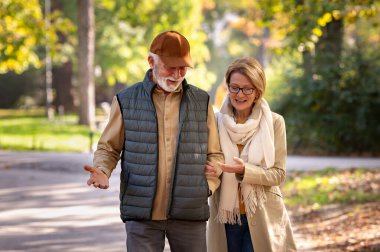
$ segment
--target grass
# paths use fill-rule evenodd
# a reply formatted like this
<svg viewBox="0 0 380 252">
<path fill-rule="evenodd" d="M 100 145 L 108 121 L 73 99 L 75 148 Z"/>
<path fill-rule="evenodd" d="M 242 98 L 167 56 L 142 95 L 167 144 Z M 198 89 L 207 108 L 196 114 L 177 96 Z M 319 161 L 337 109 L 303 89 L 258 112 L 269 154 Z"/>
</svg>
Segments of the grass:
<svg viewBox="0 0 380 252">
<path fill-rule="evenodd" d="M 380 195 L 379 191 L 380 185 L 380 172 L 377 170 L 363 169 L 365 168 L 355 169 L 339 170 L 332 168 L 328 168 L 320 171 L 305 171 L 289 172 L 287 182 L 282 186 L 282 190 L 285 196 L 285 203 L 289 206 L 314 206 L 316 207 L 333 203 L 347 204 L 352 203 L 357 203 L 376 202 L 380 201 Z"/>
<path fill-rule="evenodd" d="M 45 117 L 42 109 L 23 111 L 21 110 L 0 110 L 0 148 L 8 150 L 24 150 L 53 151 L 67 151 L 82 152 L 89 151 L 91 147 L 91 143 L 97 142 L 100 136 L 100 132 L 93 132 L 92 141 L 90 137 L 91 131 L 88 126 L 77 125 L 78 117 L 75 115 L 66 115 L 61 117 L 57 117 L 54 121 L 50 121 Z"/>
</svg>

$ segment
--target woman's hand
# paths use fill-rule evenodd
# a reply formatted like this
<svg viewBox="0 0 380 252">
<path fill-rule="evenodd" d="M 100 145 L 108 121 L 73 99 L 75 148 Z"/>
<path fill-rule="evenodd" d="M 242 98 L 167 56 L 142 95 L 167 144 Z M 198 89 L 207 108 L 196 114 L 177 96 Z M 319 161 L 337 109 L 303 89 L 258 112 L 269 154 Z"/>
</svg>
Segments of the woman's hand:
<svg viewBox="0 0 380 252">
<path fill-rule="evenodd" d="M 237 157 L 234 157 L 233 159 L 235 162 L 235 164 L 228 164 L 218 163 L 223 171 L 223 172 L 234 173 L 238 174 L 243 175 L 245 170 L 245 162 L 241 159 Z"/>
<path fill-rule="evenodd" d="M 206 160 L 205 173 L 205 174 L 211 176 L 215 176 L 216 178 L 217 174 L 216 169 L 211 162 L 207 161 Z"/>
</svg>

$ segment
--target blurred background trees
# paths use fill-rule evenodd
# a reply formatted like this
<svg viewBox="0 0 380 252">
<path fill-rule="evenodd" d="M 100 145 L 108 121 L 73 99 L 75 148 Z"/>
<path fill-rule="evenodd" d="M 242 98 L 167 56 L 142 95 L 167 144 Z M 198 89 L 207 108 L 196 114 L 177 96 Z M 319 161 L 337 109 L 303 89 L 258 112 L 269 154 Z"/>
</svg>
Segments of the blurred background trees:
<svg viewBox="0 0 380 252">
<path fill-rule="evenodd" d="M 95 22 L 95 49 L 93 74 L 95 83 L 95 101 L 98 106 L 102 102 L 109 102 L 117 91 L 142 79 L 148 67 L 146 60 L 150 43 L 155 35 L 165 30 L 174 29 L 184 34 L 190 41 L 195 68 L 188 73 L 188 81 L 210 92 L 214 104 L 220 104 L 225 94 L 224 73 L 228 64 L 238 57 L 252 56 L 258 59 L 265 68 L 268 80 L 266 97 L 274 110 L 284 115 L 287 123 L 289 153 L 312 154 L 379 154 L 380 146 L 374 139 L 380 139 L 380 81 L 377 75 L 380 69 L 380 5 L 379 1 L 359 0 L 336 1 L 316 0 L 233 1 L 221 0 L 208 1 L 140 0 L 94 0 Z M 82 51 L 78 44 L 79 19 L 83 14 L 74 1 L 51 0 L 51 14 L 44 13 L 45 1 L 2 0 L 0 6 L 0 108 L 11 108 L 41 106 L 45 104 L 45 88 L 46 46 L 53 63 L 53 103 L 56 110 L 79 113 L 80 103 L 88 109 L 90 102 L 80 101 L 83 94 L 78 56 Z M 51 22 L 50 27 L 44 27 L 46 17 Z"/>
</svg>

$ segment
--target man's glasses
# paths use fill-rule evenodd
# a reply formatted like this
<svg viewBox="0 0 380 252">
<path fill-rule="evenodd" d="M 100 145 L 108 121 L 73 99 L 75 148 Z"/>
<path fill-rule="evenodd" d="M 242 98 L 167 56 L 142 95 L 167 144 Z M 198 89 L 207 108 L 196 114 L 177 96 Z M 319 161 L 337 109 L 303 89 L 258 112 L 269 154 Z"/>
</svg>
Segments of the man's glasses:
<svg viewBox="0 0 380 252">
<path fill-rule="evenodd" d="M 244 95 L 248 95 L 252 94 L 255 90 L 255 88 L 242 88 L 234 86 L 228 86 L 228 88 L 231 93 L 238 94 L 240 90 L 242 91 Z"/>
</svg>

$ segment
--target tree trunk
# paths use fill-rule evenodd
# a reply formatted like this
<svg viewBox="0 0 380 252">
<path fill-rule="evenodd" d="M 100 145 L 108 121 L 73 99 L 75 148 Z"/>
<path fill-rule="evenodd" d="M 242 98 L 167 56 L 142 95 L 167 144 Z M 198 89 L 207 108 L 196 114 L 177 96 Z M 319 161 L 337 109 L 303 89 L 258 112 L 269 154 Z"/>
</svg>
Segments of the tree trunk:
<svg viewBox="0 0 380 252">
<path fill-rule="evenodd" d="M 56 112 L 68 112 L 66 111 L 74 112 L 75 106 L 74 108 L 73 85 L 72 81 L 73 73 L 73 65 L 71 60 L 68 61 L 58 66 L 53 66 L 52 79 L 52 83 L 55 94 L 53 103 L 56 110 Z M 58 10 L 64 13 L 63 2 L 59 0 L 52 0 L 52 11 Z M 62 33 L 58 31 L 59 43 L 66 43 L 68 38 Z"/>
<path fill-rule="evenodd" d="M 60 111 L 60 108 L 63 108 L 66 113 L 67 111 L 74 112 L 74 100 L 72 90 L 73 92 L 72 79 L 72 62 L 68 61 L 60 66 L 53 68 L 53 87 L 56 93 L 55 94 L 54 105 L 57 110 L 57 112 Z"/>
<path fill-rule="evenodd" d="M 45 86 L 46 94 L 46 99 L 45 112 L 47 117 L 50 122 L 54 119 L 54 110 L 52 105 L 53 101 L 52 79 L 52 60 L 50 56 L 50 47 L 46 44 L 45 51 L 46 54 L 45 59 L 45 80 L 46 88 Z M 50 15 L 51 11 L 51 4 L 50 0 L 45 0 L 45 29 L 49 29 L 51 25 Z"/>
<path fill-rule="evenodd" d="M 338 80 L 340 77 L 340 66 L 342 53 L 343 35 L 343 21 L 334 19 L 326 25 L 323 35 L 320 39 L 316 45 L 315 63 L 316 71 L 319 74 L 325 79 L 330 80 Z"/>
<path fill-rule="evenodd" d="M 268 56 L 266 52 L 267 42 L 270 36 L 270 32 L 268 27 L 264 27 L 263 33 L 261 39 L 261 43 L 258 49 L 258 53 L 257 56 L 258 60 L 261 64 L 264 69 L 265 69 L 268 64 Z"/>
<path fill-rule="evenodd" d="M 313 67 L 312 56 L 310 50 L 304 49 L 302 52 L 302 65 L 304 72 L 303 76 L 304 76 L 305 81 L 307 81 L 307 85 L 309 86 L 312 85 L 313 79 L 312 80 L 313 72 Z"/>
<path fill-rule="evenodd" d="M 94 4 L 94 0 L 77 0 L 78 8 L 78 15 L 79 25 L 78 29 L 79 37 L 79 50 L 78 54 L 79 70 L 79 76 L 78 78 L 80 90 L 80 103 L 79 124 L 87 125 L 94 129 L 95 125 L 95 96 L 94 73 L 94 57 L 95 35 L 95 25 Z"/>
<path fill-rule="evenodd" d="M 341 76 L 341 71 L 340 66 L 341 62 L 343 38 L 343 21 L 333 19 L 325 28 L 324 33 L 316 45 L 315 64 L 315 71 L 321 81 L 317 82 L 319 86 L 318 95 L 324 99 L 318 99 L 319 110 L 321 121 L 320 128 L 322 131 L 321 136 L 323 136 L 327 150 L 331 153 L 337 152 L 339 146 L 342 141 L 339 137 L 341 130 L 341 126 L 340 122 L 342 119 L 338 110 L 340 102 L 339 92 L 340 94 L 339 84 Z"/>
</svg>

